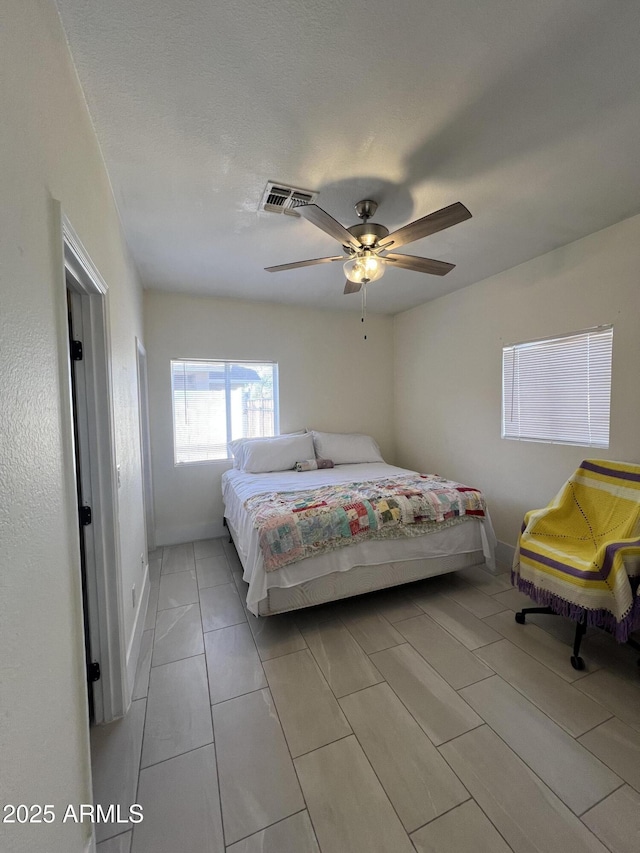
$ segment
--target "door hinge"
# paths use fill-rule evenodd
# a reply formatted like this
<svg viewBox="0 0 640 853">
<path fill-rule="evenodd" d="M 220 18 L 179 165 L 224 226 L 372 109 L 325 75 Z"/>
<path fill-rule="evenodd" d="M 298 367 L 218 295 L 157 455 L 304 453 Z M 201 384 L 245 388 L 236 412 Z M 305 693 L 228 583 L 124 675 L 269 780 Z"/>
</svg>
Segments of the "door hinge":
<svg viewBox="0 0 640 853">
<path fill-rule="evenodd" d="M 71 357 L 73 361 L 81 361 L 83 358 L 83 347 L 82 342 L 74 339 L 71 343 Z"/>
<path fill-rule="evenodd" d="M 89 526 L 92 522 L 92 512 L 90 506 L 82 506 L 80 509 L 80 521 L 82 526 Z"/>
<path fill-rule="evenodd" d="M 99 662 L 92 662 L 89 666 L 89 680 L 91 684 L 99 680 L 101 676 L 101 671 Z"/>
</svg>

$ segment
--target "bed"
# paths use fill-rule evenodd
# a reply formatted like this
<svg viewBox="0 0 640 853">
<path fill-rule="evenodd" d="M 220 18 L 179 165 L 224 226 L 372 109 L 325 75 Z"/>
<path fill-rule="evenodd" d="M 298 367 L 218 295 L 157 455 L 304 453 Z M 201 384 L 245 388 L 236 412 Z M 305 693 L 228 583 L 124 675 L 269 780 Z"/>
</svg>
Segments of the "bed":
<svg viewBox="0 0 640 853">
<path fill-rule="evenodd" d="M 225 521 L 243 568 L 243 579 L 248 583 L 247 608 L 256 615 L 267 616 L 356 595 L 474 566 L 486 566 L 494 572 L 496 540 L 486 506 L 478 510 L 478 491 L 439 478 L 384 463 L 374 442 L 374 450 L 357 453 L 353 441 L 347 452 L 340 454 L 341 445 L 315 437 L 334 435 L 314 433 L 314 446 L 298 442 L 291 452 L 300 459 L 304 447 L 308 455 L 310 446 L 316 457 L 327 458 L 329 450 L 342 461 L 333 467 L 301 471 L 291 470 L 255 471 L 260 465 L 242 463 L 223 474 L 222 483 Z M 467 511 L 449 512 L 439 521 L 425 521 L 406 530 L 394 529 L 392 519 L 390 529 L 371 531 L 367 535 L 344 536 L 344 547 L 315 545 L 306 549 L 274 547 L 270 552 L 265 542 L 278 523 L 277 507 L 282 504 L 288 512 L 307 511 L 321 505 L 326 510 L 325 501 L 317 500 L 328 493 L 343 493 L 355 486 L 382 489 L 391 484 L 416 485 L 418 477 L 425 482 L 434 479 L 458 489 L 458 496 L 467 501 Z M 271 444 L 269 451 L 270 462 L 262 467 L 279 467 L 287 464 L 286 454 L 280 461 Z M 375 461 L 349 461 L 361 458 Z"/>
</svg>

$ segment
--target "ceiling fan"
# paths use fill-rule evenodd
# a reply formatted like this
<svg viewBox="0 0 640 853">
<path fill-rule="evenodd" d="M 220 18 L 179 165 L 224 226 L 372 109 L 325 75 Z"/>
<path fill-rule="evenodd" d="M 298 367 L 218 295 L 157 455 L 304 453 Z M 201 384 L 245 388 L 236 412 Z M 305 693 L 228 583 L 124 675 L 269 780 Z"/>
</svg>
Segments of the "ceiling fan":
<svg viewBox="0 0 640 853">
<path fill-rule="evenodd" d="M 381 278 L 387 266 L 411 270 L 441 276 L 451 271 L 456 265 L 447 262 L 390 252 L 401 246 L 450 227 L 471 217 L 471 213 L 462 203 L 457 202 L 410 223 L 391 233 L 386 227 L 369 221 L 379 207 L 375 201 L 368 199 L 356 203 L 355 210 L 362 222 L 346 228 L 316 204 L 308 204 L 297 207 L 296 212 L 338 241 L 346 254 L 267 267 L 265 271 L 276 272 L 329 262 L 344 261 L 344 271 L 347 278 L 344 294 L 357 292 L 365 285 Z"/>
</svg>

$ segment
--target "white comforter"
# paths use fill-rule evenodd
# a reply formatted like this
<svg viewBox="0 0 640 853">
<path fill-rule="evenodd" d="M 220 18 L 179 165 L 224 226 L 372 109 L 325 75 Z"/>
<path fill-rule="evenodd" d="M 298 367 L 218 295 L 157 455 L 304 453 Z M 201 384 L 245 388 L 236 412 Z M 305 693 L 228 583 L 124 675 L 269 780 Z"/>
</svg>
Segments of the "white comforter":
<svg viewBox="0 0 640 853">
<path fill-rule="evenodd" d="M 244 569 L 244 580 L 249 583 L 246 606 L 257 615 L 259 602 L 266 598 L 269 587 L 289 587 L 338 571 L 346 571 L 358 565 L 377 565 L 482 550 L 489 567 L 494 568 L 495 536 L 488 513 L 484 518 L 473 517 L 460 524 L 424 536 L 393 540 L 367 540 L 286 566 L 270 573 L 265 572 L 257 534 L 244 507 L 245 501 L 250 497 L 267 492 L 290 491 L 301 491 L 319 486 L 379 479 L 416 472 L 383 463 L 360 463 L 307 472 L 285 471 L 261 474 L 248 474 L 233 468 L 222 475 L 222 487 L 226 518 L 234 535 L 235 544 Z"/>
</svg>

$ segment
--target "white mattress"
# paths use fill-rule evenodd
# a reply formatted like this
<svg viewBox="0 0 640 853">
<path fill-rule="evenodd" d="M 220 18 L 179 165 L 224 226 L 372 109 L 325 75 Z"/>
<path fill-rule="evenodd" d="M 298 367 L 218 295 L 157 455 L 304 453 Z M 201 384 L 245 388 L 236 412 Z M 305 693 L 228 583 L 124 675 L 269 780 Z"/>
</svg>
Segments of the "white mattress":
<svg viewBox="0 0 640 853">
<path fill-rule="evenodd" d="M 222 475 L 222 487 L 225 513 L 244 571 L 243 578 L 248 583 L 247 606 L 257 616 L 260 601 L 267 597 L 268 588 L 289 587 L 336 572 L 348 571 L 356 566 L 372 566 L 481 550 L 490 569 L 495 569 L 494 555 L 496 540 L 490 518 L 468 517 L 459 524 L 423 536 L 384 540 L 366 540 L 317 556 L 288 565 L 271 572 L 265 572 L 258 536 L 244 505 L 248 498 L 268 492 L 305 490 L 319 486 L 378 479 L 415 472 L 382 463 L 361 463 L 308 472 L 285 471 L 261 474 L 248 474 L 233 468 Z"/>
</svg>

